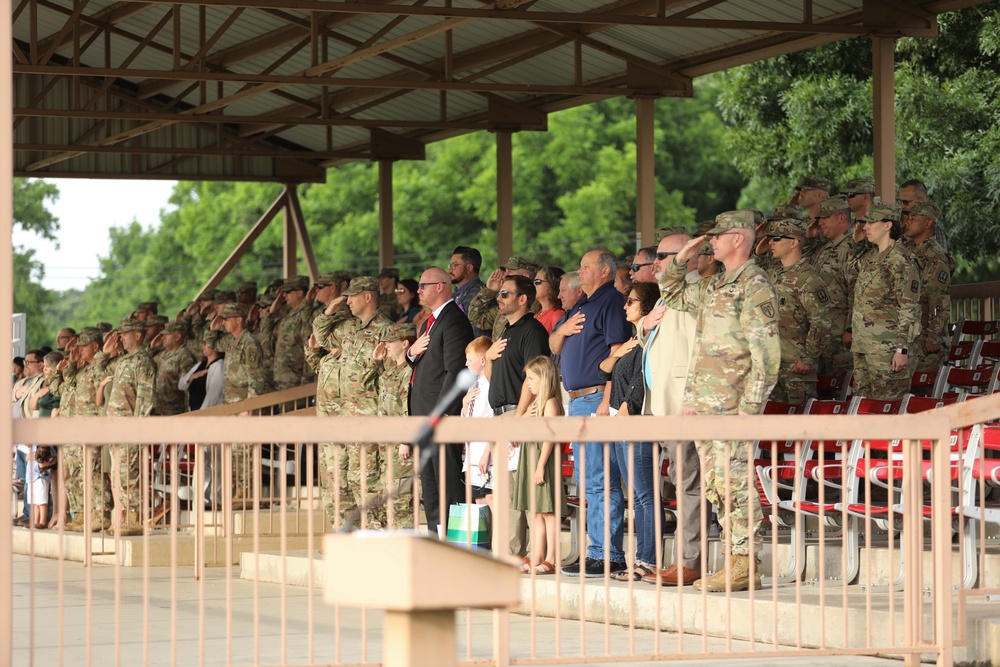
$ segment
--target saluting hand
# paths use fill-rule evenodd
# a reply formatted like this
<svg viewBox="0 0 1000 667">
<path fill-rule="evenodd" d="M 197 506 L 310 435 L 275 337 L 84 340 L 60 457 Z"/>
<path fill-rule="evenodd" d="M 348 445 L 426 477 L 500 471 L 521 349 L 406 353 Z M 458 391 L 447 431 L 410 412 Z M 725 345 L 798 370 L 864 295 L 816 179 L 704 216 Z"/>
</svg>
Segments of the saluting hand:
<svg viewBox="0 0 1000 667">
<path fill-rule="evenodd" d="M 327 307 L 324 312 L 327 315 L 332 315 L 339 311 L 342 306 L 346 301 L 348 297 L 341 295 L 331 301 Z"/>
<path fill-rule="evenodd" d="M 497 268 L 489 277 L 486 283 L 487 288 L 494 291 L 499 291 L 503 283 L 503 280 L 506 274 L 507 270 L 503 268 Z"/>
<path fill-rule="evenodd" d="M 707 237 L 707 235 L 703 235 L 692 239 L 681 249 L 674 258 L 674 262 L 680 265 L 686 264 L 688 262 L 696 255 L 702 244 Z"/>
<path fill-rule="evenodd" d="M 666 310 L 666 305 L 661 303 L 657 305 L 644 317 L 642 327 L 645 332 L 651 332 L 662 320 Z"/>
</svg>

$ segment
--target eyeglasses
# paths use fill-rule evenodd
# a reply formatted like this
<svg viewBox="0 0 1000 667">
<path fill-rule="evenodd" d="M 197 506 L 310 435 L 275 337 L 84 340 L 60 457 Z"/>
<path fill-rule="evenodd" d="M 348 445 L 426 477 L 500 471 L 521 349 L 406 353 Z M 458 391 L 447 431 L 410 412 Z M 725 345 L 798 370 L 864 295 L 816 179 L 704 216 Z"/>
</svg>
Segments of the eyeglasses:
<svg viewBox="0 0 1000 667">
<path fill-rule="evenodd" d="M 418 283 L 418 289 L 421 290 L 427 289 L 430 286 L 435 285 L 446 284 L 442 281 L 435 282 L 424 282 Z"/>
<path fill-rule="evenodd" d="M 543 279 L 537 279 L 537 278 L 532 281 L 535 286 L 541 285 L 542 284 L 547 281 Z"/>
<path fill-rule="evenodd" d="M 641 268 L 652 265 L 652 263 L 633 263 L 630 268 L 632 272 L 638 272 Z"/>
<path fill-rule="evenodd" d="M 844 192 L 843 195 L 847 198 L 852 198 L 859 195 L 863 194 L 867 194 L 866 193 L 860 192 L 850 191 L 852 192 Z"/>
<path fill-rule="evenodd" d="M 320 284 L 318 283 L 313 286 L 317 289 L 323 289 L 330 286 L 332 284 Z"/>
<path fill-rule="evenodd" d="M 459 268 L 468 264 L 467 262 L 453 262 L 449 264 L 448 263 L 448 268 L 451 269 L 455 269 Z"/>
<path fill-rule="evenodd" d="M 677 252 L 656 252 L 656 258 L 659 262 L 665 260 L 670 257 L 674 256 L 678 254 Z"/>
<path fill-rule="evenodd" d="M 784 235 L 769 235 L 768 237 L 769 241 L 776 242 L 785 239 L 791 240 L 795 240 L 795 237 Z"/>
<path fill-rule="evenodd" d="M 498 293 L 498 297 L 501 298 L 506 299 L 512 296 L 519 296 L 524 294 L 519 292 L 514 291 L 504 290 L 500 290 Z"/>
<path fill-rule="evenodd" d="M 639 298 L 629 297 L 624 300 L 627 307 L 635 303 L 640 301 L 640 299 Z"/>
<path fill-rule="evenodd" d="M 38 364 L 43 363 L 43 360 L 37 360 L 25 359 L 25 364 Z"/>
<path fill-rule="evenodd" d="M 732 232 L 711 233 L 705 234 L 709 239 L 721 237 L 727 235 L 737 235 L 740 233 L 731 231 Z"/>
</svg>

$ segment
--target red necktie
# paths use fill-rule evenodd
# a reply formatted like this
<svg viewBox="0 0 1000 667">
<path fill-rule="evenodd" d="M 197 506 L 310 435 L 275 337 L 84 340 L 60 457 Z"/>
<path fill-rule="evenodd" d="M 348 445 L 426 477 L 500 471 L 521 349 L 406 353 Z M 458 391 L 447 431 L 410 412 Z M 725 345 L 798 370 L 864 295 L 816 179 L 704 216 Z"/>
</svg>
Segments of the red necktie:
<svg viewBox="0 0 1000 667">
<path fill-rule="evenodd" d="M 435 321 L 435 317 L 432 313 L 426 321 L 423 331 L 421 335 L 428 334 L 431 327 Z M 411 375 L 410 382 L 411 386 L 415 380 L 416 369 L 414 365 Z M 415 364 L 422 356 L 422 354 L 414 359 Z"/>
</svg>

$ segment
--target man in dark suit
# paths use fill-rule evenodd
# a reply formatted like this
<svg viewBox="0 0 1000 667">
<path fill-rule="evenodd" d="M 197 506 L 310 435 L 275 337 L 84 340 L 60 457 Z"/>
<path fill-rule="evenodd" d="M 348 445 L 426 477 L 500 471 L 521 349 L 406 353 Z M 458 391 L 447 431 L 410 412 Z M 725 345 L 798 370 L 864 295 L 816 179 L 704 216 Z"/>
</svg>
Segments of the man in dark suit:
<svg viewBox="0 0 1000 667">
<path fill-rule="evenodd" d="M 413 375 L 409 395 L 409 415 L 429 415 L 442 394 L 454 384 L 458 375 L 465 368 L 465 348 L 473 338 L 472 328 L 466 316 L 453 300 L 451 280 L 447 272 L 437 267 L 426 270 L 421 276 L 418 288 L 421 303 L 431 309 L 431 315 L 421 327 L 420 335 L 408 352 L 408 359 L 413 367 Z M 441 465 L 441 457 L 436 455 L 420 473 L 422 501 L 429 528 L 433 531 L 438 525 L 446 522 L 449 504 L 462 502 L 463 494 L 461 488 L 462 451 L 458 445 L 445 445 L 444 450 L 444 466 Z M 442 478 L 445 485 L 445 504 L 442 521 L 439 492 Z M 458 416 L 461 406 L 459 400 L 445 412 Z"/>
</svg>

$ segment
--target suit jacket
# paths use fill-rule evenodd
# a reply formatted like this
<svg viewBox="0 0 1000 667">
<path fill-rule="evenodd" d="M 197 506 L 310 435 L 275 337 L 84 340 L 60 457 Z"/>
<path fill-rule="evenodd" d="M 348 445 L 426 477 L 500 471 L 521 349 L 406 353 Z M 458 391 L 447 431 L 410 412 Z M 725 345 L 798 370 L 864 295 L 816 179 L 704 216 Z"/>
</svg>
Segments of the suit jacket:
<svg viewBox="0 0 1000 667">
<path fill-rule="evenodd" d="M 468 319 L 453 300 L 445 305 L 431 328 L 428 349 L 418 358 L 412 362 L 414 377 L 409 393 L 409 415 L 429 415 L 442 393 L 446 391 L 455 383 L 457 376 L 465 367 L 465 348 L 473 338 L 473 331 Z M 456 401 L 446 414 L 459 415 L 461 407 L 461 401 Z M 426 325 L 421 325 L 421 335 Z"/>
<path fill-rule="evenodd" d="M 647 383 L 643 413 L 661 416 L 682 414 L 682 404 L 689 364 L 693 350 L 696 331 L 696 319 L 693 314 L 668 308 L 659 324 L 654 330 L 644 335 L 641 324 L 638 328 L 640 341 L 644 347 L 645 377 L 652 382 Z M 688 282 L 696 282 L 696 273 L 687 277 Z"/>
</svg>

